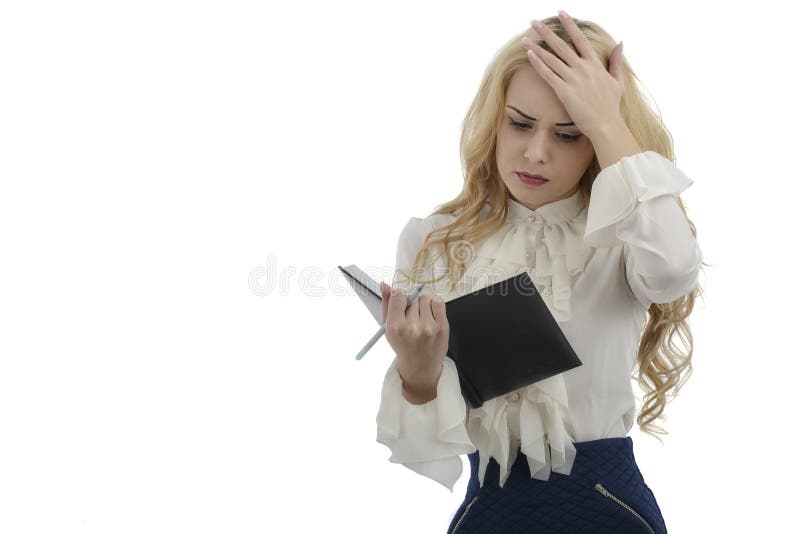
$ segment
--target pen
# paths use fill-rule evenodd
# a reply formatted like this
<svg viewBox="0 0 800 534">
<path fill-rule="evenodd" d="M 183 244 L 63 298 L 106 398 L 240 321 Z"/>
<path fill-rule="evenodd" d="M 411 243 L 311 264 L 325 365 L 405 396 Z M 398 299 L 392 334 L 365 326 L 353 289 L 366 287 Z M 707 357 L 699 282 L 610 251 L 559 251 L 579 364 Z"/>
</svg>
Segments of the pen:
<svg viewBox="0 0 800 534">
<path fill-rule="evenodd" d="M 360 360 L 385 333 L 385 322 L 378 331 L 367 343 L 356 356 L 356 360 Z M 408 295 L 406 308 L 420 295 L 425 285 L 418 285 L 412 293 Z"/>
</svg>

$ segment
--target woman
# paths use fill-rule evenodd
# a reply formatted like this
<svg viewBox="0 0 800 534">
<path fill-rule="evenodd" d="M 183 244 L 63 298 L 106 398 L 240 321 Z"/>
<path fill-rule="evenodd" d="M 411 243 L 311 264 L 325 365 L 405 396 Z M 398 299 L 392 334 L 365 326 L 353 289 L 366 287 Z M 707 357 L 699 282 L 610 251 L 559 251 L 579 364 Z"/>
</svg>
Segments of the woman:
<svg viewBox="0 0 800 534">
<path fill-rule="evenodd" d="M 631 381 L 634 370 L 647 395 L 636 420 L 645 433 L 666 433 L 652 423 L 663 411 L 669 390 L 677 392 L 691 373 L 691 336 L 686 322 L 698 294 L 702 254 L 679 194 L 694 183 L 674 165 L 669 134 L 638 92 L 634 75 L 611 37 L 596 24 L 575 20 L 562 12 L 507 43 L 491 62 L 464 122 L 461 145 L 466 178 L 461 194 L 424 219 L 412 217 L 400 233 L 394 288 L 382 284 L 387 340 L 397 355 L 384 378 L 376 439 L 391 449 L 391 459 L 452 489 L 462 472 L 461 454 L 468 454 L 472 472 L 464 501 L 454 515 L 448 532 L 666 532 L 665 520 L 636 463 L 629 435 L 637 411 Z M 470 409 L 462 398 L 454 362 L 446 356 L 449 332 L 444 302 L 527 270 L 583 365 Z M 405 288 L 420 282 L 430 287 L 406 309 Z M 677 352 L 670 339 L 675 332 L 688 343 L 688 354 Z"/>
</svg>

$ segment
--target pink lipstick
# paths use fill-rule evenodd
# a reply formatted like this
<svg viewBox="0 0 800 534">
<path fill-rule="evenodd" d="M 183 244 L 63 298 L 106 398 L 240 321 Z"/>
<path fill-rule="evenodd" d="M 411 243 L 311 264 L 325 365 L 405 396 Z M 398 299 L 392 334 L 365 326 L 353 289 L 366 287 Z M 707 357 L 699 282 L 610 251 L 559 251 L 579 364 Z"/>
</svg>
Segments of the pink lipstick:
<svg viewBox="0 0 800 534">
<path fill-rule="evenodd" d="M 521 181 L 527 185 L 541 185 L 547 183 L 549 180 L 545 177 L 539 174 L 534 174 L 528 173 L 524 171 L 517 171 L 516 173 Z"/>
</svg>

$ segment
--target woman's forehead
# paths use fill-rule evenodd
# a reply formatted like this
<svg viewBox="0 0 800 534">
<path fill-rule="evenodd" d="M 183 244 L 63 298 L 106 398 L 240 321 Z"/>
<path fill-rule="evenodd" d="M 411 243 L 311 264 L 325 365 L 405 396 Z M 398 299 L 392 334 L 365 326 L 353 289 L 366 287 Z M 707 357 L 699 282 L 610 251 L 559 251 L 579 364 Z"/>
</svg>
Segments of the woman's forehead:
<svg viewBox="0 0 800 534">
<path fill-rule="evenodd" d="M 553 120 L 558 119 L 558 122 L 569 122 L 568 114 L 565 107 L 549 84 L 536 73 L 532 67 L 529 69 L 523 68 L 513 75 L 506 92 L 506 105 L 511 105 L 528 115 L 538 120 L 542 118 Z"/>
</svg>

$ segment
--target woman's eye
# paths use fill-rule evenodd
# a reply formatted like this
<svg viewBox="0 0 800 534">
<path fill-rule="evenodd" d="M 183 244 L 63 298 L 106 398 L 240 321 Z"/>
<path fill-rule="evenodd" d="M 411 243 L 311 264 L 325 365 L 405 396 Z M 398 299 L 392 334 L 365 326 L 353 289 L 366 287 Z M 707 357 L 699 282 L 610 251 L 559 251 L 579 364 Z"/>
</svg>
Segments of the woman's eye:
<svg viewBox="0 0 800 534">
<path fill-rule="evenodd" d="M 582 134 L 572 135 L 567 134 L 563 133 L 558 133 L 557 135 L 562 139 L 568 142 L 572 142 L 576 141 L 580 138 Z"/>
<path fill-rule="evenodd" d="M 556 134 L 562 141 L 567 142 L 574 142 L 578 140 L 583 134 L 572 135 L 560 132 Z M 527 130 L 531 129 L 531 125 L 513 120 L 511 118 L 510 123 L 511 125 L 521 130 Z"/>
</svg>

